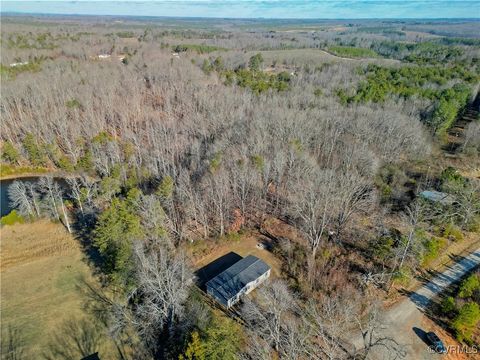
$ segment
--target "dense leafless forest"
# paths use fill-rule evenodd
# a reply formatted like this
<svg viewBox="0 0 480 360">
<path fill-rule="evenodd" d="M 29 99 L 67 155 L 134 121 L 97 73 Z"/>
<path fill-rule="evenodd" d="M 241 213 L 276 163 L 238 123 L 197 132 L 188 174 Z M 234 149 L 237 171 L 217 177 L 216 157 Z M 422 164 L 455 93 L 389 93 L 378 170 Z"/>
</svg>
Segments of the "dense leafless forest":
<svg viewBox="0 0 480 360">
<path fill-rule="evenodd" d="M 8 191 L 19 217 L 31 221 L 46 216 L 63 224 L 79 241 L 101 285 L 88 285 L 89 308 L 117 348 L 116 359 L 364 359 L 377 348 L 386 348 L 392 359 L 404 356 L 403 344 L 383 334 L 380 313 L 384 299 L 395 297 L 461 238 L 477 240 L 480 227 L 478 94 L 480 67 L 479 22 L 367 21 L 220 21 L 77 17 L 1 17 L 1 106 L 2 176 L 48 173 L 35 183 L 14 182 Z M 221 248 L 234 248 L 250 237 L 261 238 L 274 261 L 275 277 L 231 310 L 219 309 L 200 288 L 198 271 L 203 258 Z M 418 195 L 425 190 L 447 193 L 456 199 L 454 204 L 438 204 Z M 347 341 L 358 334 L 364 346 L 353 348 Z M 479 344 L 480 334 L 475 330 L 469 341 Z M 65 177 L 66 184 L 59 185 L 51 175 Z M 62 358 L 59 351 L 45 357 Z"/>
</svg>

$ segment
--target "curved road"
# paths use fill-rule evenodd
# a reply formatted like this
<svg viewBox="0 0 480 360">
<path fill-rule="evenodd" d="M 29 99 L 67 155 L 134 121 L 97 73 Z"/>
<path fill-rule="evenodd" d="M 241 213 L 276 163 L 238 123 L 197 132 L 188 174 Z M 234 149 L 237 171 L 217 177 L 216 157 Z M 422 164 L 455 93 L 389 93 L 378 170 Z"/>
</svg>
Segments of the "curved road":
<svg viewBox="0 0 480 360">
<path fill-rule="evenodd" d="M 444 341 L 445 345 L 450 345 L 442 331 L 429 320 L 423 314 L 430 301 L 451 285 L 459 280 L 465 275 L 476 267 L 480 265 L 480 248 L 468 255 L 462 258 L 457 262 L 448 267 L 444 272 L 437 275 L 428 282 L 392 308 L 386 310 L 382 317 L 385 327 L 382 331 L 382 335 L 388 336 L 405 346 L 406 355 L 403 359 L 414 360 L 447 359 L 456 359 L 461 358 L 454 354 L 450 354 L 442 357 L 438 354 L 431 353 L 427 345 L 424 340 L 426 332 L 434 330 Z M 388 354 L 384 348 L 373 349 L 366 359 L 375 360 L 391 359 L 393 354 Z M 361 348 L 362 344 L 360 337 L 353 342 L 356 348 Z"/>
</svg>

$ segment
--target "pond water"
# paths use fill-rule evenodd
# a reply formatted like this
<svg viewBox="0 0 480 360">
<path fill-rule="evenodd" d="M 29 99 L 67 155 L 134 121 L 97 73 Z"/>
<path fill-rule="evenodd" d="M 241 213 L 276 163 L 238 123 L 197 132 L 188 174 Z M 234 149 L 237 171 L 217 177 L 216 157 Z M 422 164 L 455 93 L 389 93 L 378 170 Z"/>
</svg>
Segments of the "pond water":
<svg viewBox="0 0 480 360">
<path fill-rule="evenodd" d="M 0 180 L 0 216 L 4 216 L 10 213 L 11 210 L 13 210 L 10 204 L 10 200 L 8 194 L 8 189 L 11 184 L 16 180 L 24 182 L 36 182 L 41 176 L 35 176 L 33 177 L 25 177 L 14 179 Z M 55 181 L 57 181 L 63 186 L 65 186 L 65 181 L 61 178 L 55 178 Z"/>
</svg>

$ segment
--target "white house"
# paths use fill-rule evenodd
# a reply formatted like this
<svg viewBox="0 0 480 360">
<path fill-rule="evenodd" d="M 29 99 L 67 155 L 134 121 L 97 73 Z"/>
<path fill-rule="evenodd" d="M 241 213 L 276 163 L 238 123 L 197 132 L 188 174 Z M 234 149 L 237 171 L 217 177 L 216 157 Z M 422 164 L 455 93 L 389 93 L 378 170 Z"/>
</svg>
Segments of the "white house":
<svg viewBox="0 0 480 360">
<path fill-rule="evenodd" d="M 240 300 L 241 296 L 247 294 L 257 287 L 270 276 L 271 268 L 264 261 L 254 256 L 250 255 L 240 260 L 218 275 L 206 283 L 207 293 L 218 301 L 219 303 L 228 308 L 232 306 Z"/>
</svg>

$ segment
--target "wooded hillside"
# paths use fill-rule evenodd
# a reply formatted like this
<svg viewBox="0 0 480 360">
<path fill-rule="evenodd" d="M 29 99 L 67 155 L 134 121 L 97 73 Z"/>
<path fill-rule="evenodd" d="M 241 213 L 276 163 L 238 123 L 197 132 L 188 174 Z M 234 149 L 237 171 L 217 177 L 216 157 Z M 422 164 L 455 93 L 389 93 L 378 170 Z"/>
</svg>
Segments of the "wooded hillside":
<svg viewBox="0 0 480 360">
<path fill-rule="evenodd" d="M 414 277 L 433 267 L 450 246 L 465 241 L 465 248 L 475 242 L 480 230 L 479 118 L 469 119 L 456 128 L 468 108 L 477 116 L 480 78 L 480 39 L 470 37 L 472 27 L 478 31 L 478 23 L 460 25 L 362 22 L 347 24 L 309 24 L 306 30 L 291 24 L 259 23 L 211 26 L 198 20 L 179 25 L 133 20 L 121 23 L 85 17 L 59 20 L 39 18 L 2 17 L 1 111 L 2 175 L 44 172 L 66 175 L 66 186 L 60 186 L 49 176 L 35 183 L 15 182 L 8 192 L 18 212 L 5 221 L 21 216 L 23 222 L 46 216 L 64 224 L 78 238 L 102 280 L 103 288 L 92 289 L 102 323 L 119 348 L 119 358 L 131 358 L 202 359 L 343 359 L 367 355 L 375 346 L 387 346 L 394 354 L 402 348 L 390 339 L 369 342 L 354 355 L 343 343 L 360 328 L 372 338 L 381 338 L 378 314 L 383 299 L 410 285 Z M 195 272 L 205 255 L 224 247 L 233 249 L 250 235 L 268 241 L 267 251 L 277 258 L 279 275 L 231 312 L 223 313 L 211 305 L 203 292 L 195 286 Z M 455 198 L 454 204 L 439 204 L 419 195 L 424 189 L 446 193 Z M 452 137 L 459 141 L 453 150 Z"/>
</svg>

